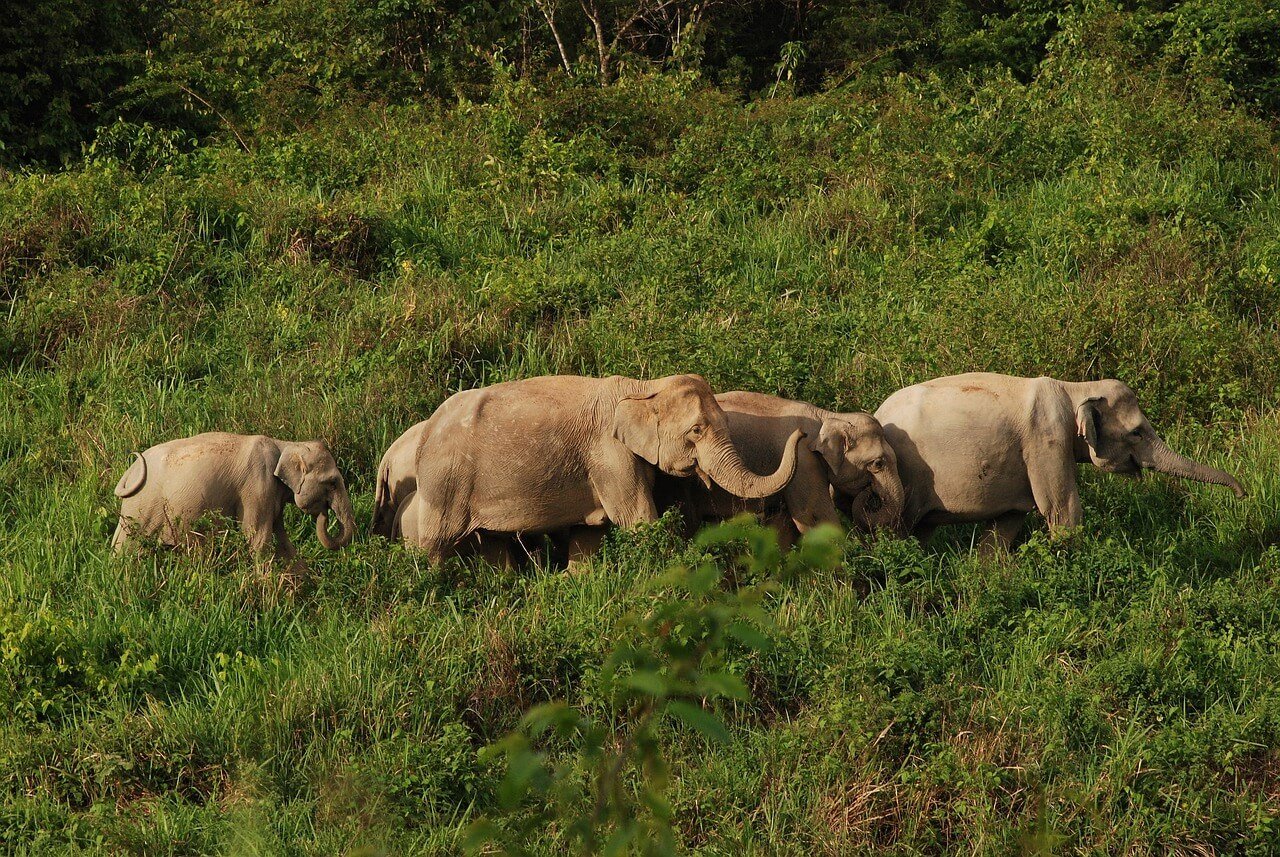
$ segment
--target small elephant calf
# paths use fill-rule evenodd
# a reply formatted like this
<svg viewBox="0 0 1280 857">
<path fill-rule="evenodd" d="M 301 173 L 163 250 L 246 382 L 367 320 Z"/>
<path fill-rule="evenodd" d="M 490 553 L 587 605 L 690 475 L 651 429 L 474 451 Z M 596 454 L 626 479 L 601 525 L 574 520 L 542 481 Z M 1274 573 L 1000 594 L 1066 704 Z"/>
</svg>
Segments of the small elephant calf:
<svg viewBox="0 0 1280 857">
<path fill-rule="evenodd" d="M 354 515 L 345 482 L 330 451 L 322 441 L 292 443 L 258 435 L 250 436 L 213 432 L 156 445 L 139 454 L 113 490 L 122 501 L 121 516 L 112 544 L 117 553 L 139 538 L 153 538 L 168 546 L 190 543 L 192 523 L 213 511 L 238 521 L 252 548 L 260 554 L 267 554 L 274 536 L 274 555 L 287 561 L 296 555 L 283 524 L 284 503 L 292 502 L 315 519 L 317 537 L 326 548 L 335 550 L 348 545 L 355 533 Z M 326 532 L 330 510 L 339 518 L 342 532 L 336 541 Z"/>
<path fill-rule="evenodd" d="M 861 530 L 885 528 L 898 533 L 905 496 L 895 454 L 879 422 L 869 414 L 858 412 L 831 412 L 806 403 L 753 392 L 735 391 L 715 396 L 724 411 L 733 443 L 753 470 L 768 470 L 776 467 L 786 438 L 796 429 L 804 432 L 794 477 L 779 494 L 769 500 L 736 498 L 714 486 L 705 486 L 693 479 L 663 480 L 663 484 L 684 508 L 685 516 L 697 526 L 708 520 L 725 520 L 742 511 L 764 513 L 786 546 L 794 543 L 799 535 L 820 524 L 840 524 L 838 509 L 845 511 Z"/>
</svg>

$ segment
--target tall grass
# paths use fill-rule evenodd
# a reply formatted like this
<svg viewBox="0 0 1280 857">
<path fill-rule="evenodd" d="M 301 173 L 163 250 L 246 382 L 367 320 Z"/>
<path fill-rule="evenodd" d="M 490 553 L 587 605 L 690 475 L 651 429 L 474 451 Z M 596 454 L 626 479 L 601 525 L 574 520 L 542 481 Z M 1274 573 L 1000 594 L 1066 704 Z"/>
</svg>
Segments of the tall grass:
<svg viewBox="0 0 1280 857">
<path fill-rule="evenodd" d="M 328 440 L 367 519 L 376 462 L 389 441 L 458 389 L 539 373 L 704 374 L 717 389 L 754 388 L 834 407 L 871 409 L 897 387 L 940 374 L 975 369 L 1129 381 L 1160 429 L 1184 450 L 1242 475 L 1249 498 L 1156 478 L 1138 482 L 1085 474 L 1086 532 L 1062 546 L 1035 531 L 1013 559 L 987 564 L 969 553 L 973 532 L 959 527 L 927 546 L 886 540 L 851 546 L 840 569 L 793 582 L 774 606 L 784 640 L 769 653 L 736 656 L 754 699 L 724 708 L 733 740 L 718 747 L 670 724 L 662 730 L 679 833 L 690 850 L 844 854 L 859 851 L 1002 853 L 1032 847 L 1103 853 L 1268 853 L 1277 847 L 1280 716 L 1277 379 L 1280 206 L 1275 133 L 1262 122 L 1075 48 L 1068 38 L 1031 84 L 995 77 L 961 86 L 900 78 L 873 89 L 744 105 L 662 76 L 625 81 L 617 90 L 515 88 L 489 106 L 338 113 L 295 135 L 180 154 L 119 131 L 86 164 L 55 174 L 8 174 L 0 185 L 0 675 L 0 840 L 16 851 L 331 853 L 369 847 L 395 853 L 455 851 L 469 822 L 493 809 L 499 772 L 477 754 L 537 702 L 561 698 L 591 709 L 613 620 L 646 603 L 647 582 L 688 546 L 661 528 L 620 536 L 588 573 L 426 565 L 416 554 L 364 538 L 336 555 L 300 538 L 312 574 L 295 586 L 257 568 L 233 536 L 195 556 L 110 557 L 113 484 L 135 448 L 209 428 Z M 556 854 L 564 832 L 548 828 L 534 850 Z"/>
</svg>

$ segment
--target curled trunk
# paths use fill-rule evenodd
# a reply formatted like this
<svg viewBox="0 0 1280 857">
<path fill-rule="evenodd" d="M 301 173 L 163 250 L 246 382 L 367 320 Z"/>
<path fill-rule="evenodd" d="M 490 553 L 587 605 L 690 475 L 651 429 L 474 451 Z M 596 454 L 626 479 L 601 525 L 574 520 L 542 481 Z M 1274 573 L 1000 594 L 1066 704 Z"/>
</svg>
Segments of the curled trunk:
<svg viewBox="0 0 1280 857">
<path fill-rule="evenodd" d="M 787 441 L 781 462 L 774 473 L 766 476 L 757 474 L 745 465 L 727 433 L 710 433 L 697 449 L 699 466 L 715 482 L 731 494 L 746 499 L 764 498 L 780 492 L 793 478 L 796 466 L 797 446 L 804 433 L 797 429 Z"/>
<path fill-rule="evenodd" d="M 316 530 L 317 538 L 326 549 L 333 550 L 341 549 L 350 543 L 355 533 L 356 526 L 350 500 L 345 493 L 335 496 L 330 505 L 332 511 L 336 513 L 341 526 L 341 533 L 336 540 L 328 535 L 329 509 L 316 516 Z"/>
<path fill-rule="evenodd" d="M 1245 496 L 1244 489 L 1234 477 L 1223 471 L 1194 461 L 1171 450 L 1161 439 L 1157 438 L 1151 443 L 1151 467 L 1160 472 L 1205 483 L 1222 485 L 1228 487 L 1239 497 Z"/>
</svg>

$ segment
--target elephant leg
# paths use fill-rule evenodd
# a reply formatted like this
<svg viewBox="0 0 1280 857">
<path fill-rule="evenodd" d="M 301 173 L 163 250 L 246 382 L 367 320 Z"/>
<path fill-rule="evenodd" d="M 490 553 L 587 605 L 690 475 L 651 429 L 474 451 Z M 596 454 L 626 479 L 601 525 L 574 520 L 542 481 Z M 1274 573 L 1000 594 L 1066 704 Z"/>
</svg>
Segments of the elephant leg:
<svg viewBox="0 0 1280 857">
<path fill-rule="evenodd" d="M 291 560 L 296 555 L 296 551 L 289 538 L 284 524 L 283 515 L 276 516 L 258 512 L 246 512 L 241 521 L 241 528 L 253 552 L 261 558 L 265 559 L 273 557 L 285 561 Z"/>
<path fill-rule="evenodd" d="M 787 512 L 780 512 L 768 517 L 764 523 L 775 531 L 779 547 L 784 551 L 790 550 L 799 540 L 802 534 L 808 531 L 811 527 L 801 528 L 795 519 L 794 515 Z"/>
<path fill-rule="evenodd" d="M 658 520 L 658 515 L 653 495 L 654 473 L 650 466 L 631 456 L 627 456 L 625 460 L 599 474 L 593 474 L 592 481 L 607 520 L 621 527 L 629 527 L 641 522 Z"/>
<path fill-rule="evenodd" d="M 470 514 L 472 474 L 460 472 L 459 467 L 448 467 L 440 471 L 420 472 L 414 500 L 405 511 L 405 517 L 416 514 L 416 525 L 401 520 L 406 535 L 405 543 L 423 549 L 431 563 L 438 564 L 454 552 L 459 544 L 477 529 L 472 523 Z M 414 538 L 407 537 L 412 531 Z"/>
<path fill-rule="evenodd" d="M 514 569 L 521 567 L 528 563 L 537 564 L 540 558 L 545 555 L 545 547 L 547 540 L 552 537 L 547 534 L 540 534 L 536 535 L 516 533 L 509 536 L 508 547 L 508 556 Z"/>
<path fill-rule="evenodd" d="M 575 571 L 582 570 L 599 550 L 607 530 L 603 527 L 578 526 L 571 529 L 567 537 L 568 569 Z"/>
<path fill-rule="evenodd" d="M 1049 461 L 1036 460 L 1028 461 L 1028 475 L 1036 508 L 1040 511 L 1048 523 L 1051 533 L 1056 534 L 1078 527 L 1083 521 L 1076 476 L 1076 464 L 1072 458 L 1056 458 Z"/>
<path fill-rule="evenodd" d="M 911 531 L 911 533 L 921 545 L 928 545 L 936 531 L 937 524 L 918 523 Z"/>
<path fill-rule="evenodd" d="M 274 556 L 276 561 L 280 562 L 284 567 L 288 584 L 295 591 L 309 572 L 308 564 L 302 557 L 298 556 L 296 548 L 290 539 L 285 526 L 283 514 L 274 520 L 272 530 L 275 546 Z"/>
<path fill-rule="evenodd" d="M 154 537 L 159 543 L 177 548 L 195 548 L 199 543 L 198 534 L 194 533 L 190 522 L 184 521 L 176 517 L 166 508 L 162 508 L 160 514 L 161 520 L 159 526 L 150 526 L 150 530 Z"/>
<path fill-rule="evenodd" d="M 114 553 L 118 554 L 122 554 L 128 550 L 129 546 L 129 534 L 123 516 L 118 522 L 111 542 L 111 546 Z"/>
<path fill-rule="evenodd" d="M 409 543 L 423 550 L 432 564 L 439 564 L 454 551 L 459 543 L 467 535 L 467 528 L 450 519 L 444 510 L 420 497 L 417 516 L 416 539 Z"/>
<path fill-rule="evenodd" d="M 830 483 L 816 453 L 798 457 L 794 477 L 783 493 L 787 509 L 796 532 L 803 534 L 822 523 L 840 524 L 840 516 L 832 497 Z"/>
<path fill-rule="evenodd" d="M 473 534 L 470 539 L 474 544 L 476 554 L 488 564 L 498 569 L 506 571 L 514 570 L 515 566 L 511 552 L 511 537 L 504 534 L 485 531 Z"/>
<path fill-rule="evenodd" d="M 445 558 L 455 552 L 457 544 L 457 539 L 441 535 L 439 527 L 429 520 L 419 526 L 419 534 L 415 546 L 425 553 L 429 562 L 434 565 L 440 565 Z"/>
<path fill-rule="evenodd" d="M 1011 551 L 1024 523 L 1026 516 L 1024 512 L 1014 511 L 1002 515 L 994 520 L 979 542 L 978 549 L 980 555 L 986 557 L 994 556 L 998 553 Z"/>
<path fill-rule="evenodd" d="M 275 546 L 275 557 L 281 561 L 292 562 L 298 554 L 290 539 L 284 524 L 283 514 L 273 522 L 272 529 Z"/>
<path fill-rule="evenodd" d="M 396 509 L 389 527 L 389 541 L 401 541 L 406 544 L 415 545 L 418 541 L 418 535 L 419 515 L 416 491 L 404 499 Z"/>
</svg>

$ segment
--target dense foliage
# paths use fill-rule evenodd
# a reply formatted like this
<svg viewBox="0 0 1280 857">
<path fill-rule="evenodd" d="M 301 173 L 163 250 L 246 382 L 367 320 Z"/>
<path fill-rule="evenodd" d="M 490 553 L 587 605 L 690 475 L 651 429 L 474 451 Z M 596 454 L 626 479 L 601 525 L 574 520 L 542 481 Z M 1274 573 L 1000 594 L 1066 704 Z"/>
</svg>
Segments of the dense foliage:
<svg viewBox="0 0 1280 857">
<path fill-rule="evenodd" d="M 804 90 L 876 79 L 885 72 L 937 73 L 950 77 L 1004 69 L 1024 82 L 1036 74 L 1054 39 L 1082 15 L 1107 22 L 1107 33 L 1127 59 L 1176 75 L 1191 91 L 1211 93 L 1273 118 L 1280 109 L 1280 9 L 1266 0 L 1126 0 L 1117 4 L 1047 0 L 924 0 L 859 3 L 802 0 L 267 0 L 21 0 L 0 27 L 0 165 L 74 160 L 99 128 L 117 121 L 148 122 L 199 137 L 216 132 L 246 144 L 255 132 L 306 128 L 335 105 L 486 101 L 505 74 L 536 81 L 555 71 L 581 81 L 611 82 L 619 73 L 664 69 L 697 75 L 741 96 L 784 86 Z"/>
<path fill-rule="evenodd" d="M 669 563 L 705 567 L 704 550 L 674 536 L 671 521 L 617 537 L 588 572 L 425 564 L 413 553 L 365 538 L 334 555 L 299 537 L 312 573 L 298 581 L 252 563 L 235 536 L 194 556 L 110 557 L 115 482 L 135 448 L 211 428 L 328 440 L 366 517 L 376 461 L 391 439 L 460 388 L 543 373 L 704 374 L 718 389 L 753 388 L 842 408 L 870 408 L 903 384 L 969 369 L 1129 381 L 1160 431 L 1185 452 L 1240 474 L 1250 497 L 1155 477 L 1137 483 L 1084 470 L 1085 532 L 1061 545 L 1035 530 L 1012 559 L 980 562 L 963 527 L 928 545 L 886 539 L 846 545 L 842 563 L 779 583 L 763 601 L 776 641 L 766 649 L 725 641 L 716 666 L 747 689 L 708 704 L 729 734 L 721 744 L 674 718 L 644 724 L 666 764 L 663 797 L 682 847 L 707 853 L 975 852 L 1273 853 L 1280 845 L 1280 432 L 1275 404 L 1280 377 L 1280 159 L 1274 125 L 1273 11 L 1210 3 L 1052 13 L 1020 6 L 986 14 L 877 8 L 884 41 L 859 46 L 865 67 L 842 86 L 816 90 L 824 50 L 812 33 L 753 100 L 706 82 L 733 69 L 725 44 L 704 43 L 709 67 L 626 68 L 604 86 L 591 73 L 535 75 L 513 59 L 437 66 L 442 84 L 485 80 L 484 98 L 418 98 L 437 86 L 335 23 L 348 7 L 331 3 L 305 24 L 342 56 L 312 52 L 285 4 L 221 4 L 154 53 L 207 51 L 196 61 L 143 70 L 119 99 L 154 90 L 151 119 L 107 123 L 80 160 L 58 171 L 12 170 L 0 182 L 0 707 L 0 840 L 9 850 L 204 853 L 456 852 L 477 818 L 537 834 L 532 851 L 561 854 L 570 835 L 533 800 L 503 814 L 502 764 L 484 752 L 538 704 L 560 699 L 621 742 L 635 725 L 604 675 L 626 615 L 649 615 Z M 363 4 L 360 27 L 421 11 L 410 4 Z M 757 583 L 716 554 L 726 593 Z M 537 747 L 567 765 L 576 750 L 550 739 Z M 288 18 L 234 32 L 241 14 Z M 949 26 L 912 37 L 934 15 Z M 179 83 L 215 107 L 181 100 Z M 430 11 L 464 30 L 466 15 Z M 740 23 L 735 45 L 761 39 Z"/>
</svg>

